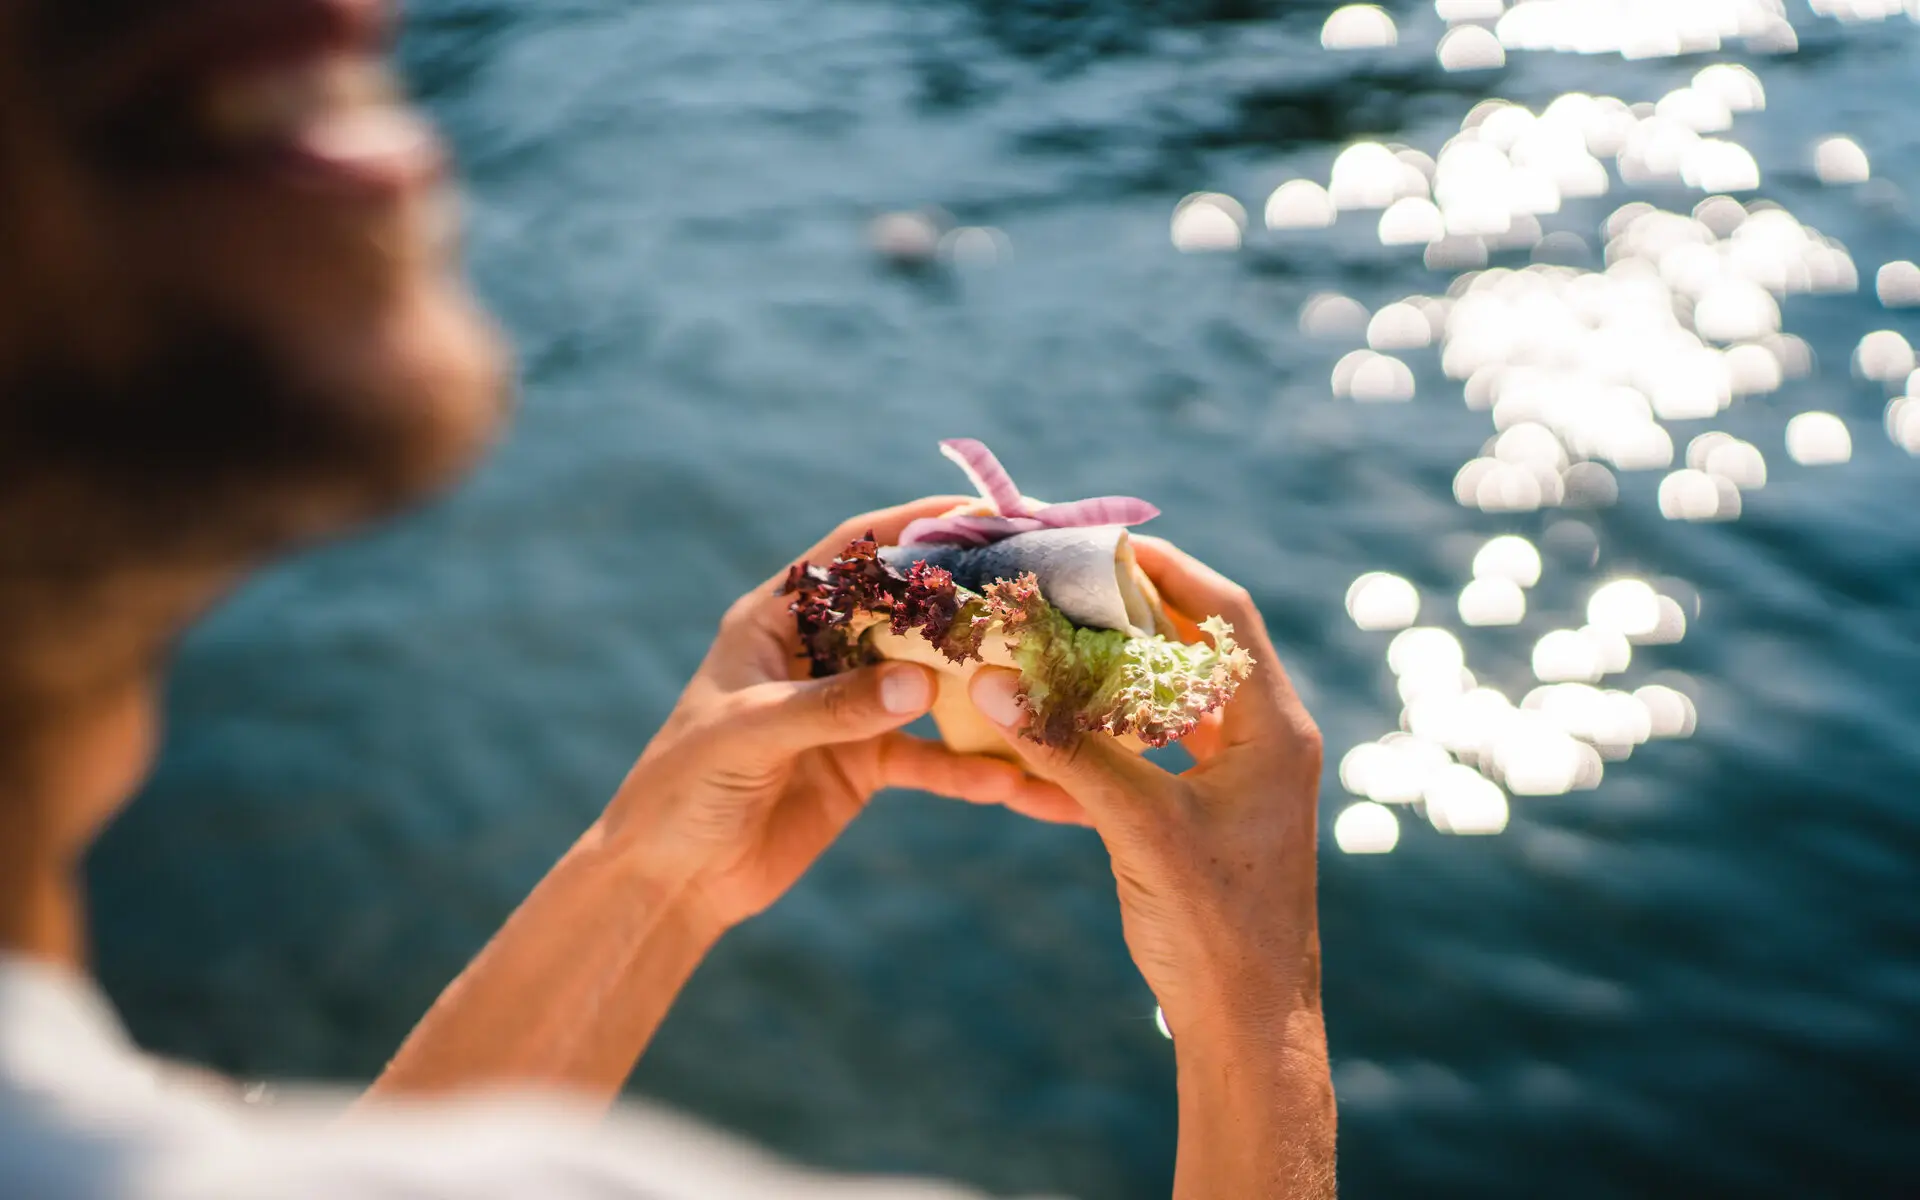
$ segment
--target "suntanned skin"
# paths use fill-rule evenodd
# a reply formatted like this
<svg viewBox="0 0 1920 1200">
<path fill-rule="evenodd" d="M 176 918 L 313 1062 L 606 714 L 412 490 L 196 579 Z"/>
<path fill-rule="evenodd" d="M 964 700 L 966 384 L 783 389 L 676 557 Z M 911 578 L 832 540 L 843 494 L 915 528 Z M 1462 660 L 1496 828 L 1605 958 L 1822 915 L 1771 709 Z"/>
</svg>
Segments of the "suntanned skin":
<svg viewBox="0 0 1920 1200">
<path fill-rule="evenodd" d="M 382 161 L 377 187 L 360 175 L 294 176 L 251 159 L 207 162 L 203 110 L 178 101 L 233 66 L 212 51 L 267 24 L 338 52 L 378 58 L 390 15 L 373 0 L 0 0 L 0 949 L 85 971 L 88 957 L 77 867 L 89 843 L 142 783 L 161 737 L 159 698 L 167 655 L 183 630 L 256 565 L 439 492 L 493 441 L 507 406 L 507 356 L 460 279 L 438 159 L 420 151 Z M 363 1102 L 532 1083 L 608 1100 L 618 1091 L 687 978 L 718 938 L 778 900 L 882 787 L 908 786 L 1098 830 L 1113 854 L 1128 941 L 1176 1036 L 1181 1126 L 1177 1194 L 1183 1200 L 1331 1195 L 1334 1118 L 1320 1013 L 1313 860 L 1320 745 L 1244 592 L 1177 552 L 1142 539 L 1144 564 L 1176 608 L 1226 615 L 1262 664 L 1238 701 L 1191 740 L 1199 766 L 1176 778 L 1094 740 L 1070 752 L 1046 751 L 1008 732 L 1026 767 L 956 754 L 898 733 L 932 703 L 927 670 L 899 663 L 820 682 L 798 679 L 792 623 L 768 581 L 727 613 L 706 661 L 607 809 L 425 1017 Z M 883 537 L 956 502 L 943 496 L 853 519 L 807 553 L 818 561 L 870 527 Z M 974 696 L 991 718 L 1007 681 L 983 672 Z"/>
<path fill-rule="evenodd" d="M 881 787 L 905 786 L 1007 807 L 1042 820 L 1081 823 L 1085 815 L 1070 797 L 998 760 L 961 756 L 893 731 L 929 711 L 933 684 L 927 668 L 902 663 L 817 682 L 793 680 L 802 665 L 792 618 L 771 579 L 732 607 L 700 671 L 603 816 L 429 1013 L 373 1088 L 370 1097 L 453 1090 L 480 1080 L 549 1082 L 610 1097 L 619 1089 L 677 993 L 705 953 L 726 930 L 761 912 L 789 889 Z M 853 519 L 822 541 L 807 557 L 818 560 L 870 529 L 885 536 L 954 503 L 945 496 Z"/>
<path fill-rule="evenodd" d="M 1316 901 L 1317 789 L 1324 755 L 1320 734 L 1282 669 L 1258 610 L 1245 590 L 1158 538 L 1135 537 L 1137 555 L 1175 613 L 1221 614 L 1259 664 L 1234 701 L 1185 740 L 1196 766 L 1176 777 L 1106 739 L 1090 738 L 1062 752 L 1016 736 L 1025 716 L 1012 704 L 1013 672 L 984 670 L 973 680 L 973 698 L 1036 775 L 1054 782 L 1080 804 L 1112 853 L 1125 934 L 1133 958 L 1160 1000 L 1177 1054 L 1180 1134 L 1176 1200 L 1247 1196 L 1320 1197 L 1334 1194 L 1335 1109 L 1320 1002 L 1320 954 Z"/>
</svg>

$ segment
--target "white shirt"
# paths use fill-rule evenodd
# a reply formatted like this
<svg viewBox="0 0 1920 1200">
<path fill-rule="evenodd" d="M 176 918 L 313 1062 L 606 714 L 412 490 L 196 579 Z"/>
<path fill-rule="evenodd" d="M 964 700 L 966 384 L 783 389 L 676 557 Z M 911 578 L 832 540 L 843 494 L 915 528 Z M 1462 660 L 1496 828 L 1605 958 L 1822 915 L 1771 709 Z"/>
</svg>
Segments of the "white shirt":
<svg viewBox="0 0 1920 1200">
<path fill-rule="evenodd" d="M 108 1002 L 88 981 L 55 968 L 0 954 L 0 1200 L 783 1200 L 966 1200 L 968 1193 L 934 1184 L 824 1177 L 791 1169 L 744 1145 L 663 1113 L 631 1107 L 608 1119 L 549 1100 L 507 1097 L 340 1117 L 344 1098 L 313 1093 L 261 1107 L 210 1089 L 176 1084 L 133 1046 Z"/>
</svg>

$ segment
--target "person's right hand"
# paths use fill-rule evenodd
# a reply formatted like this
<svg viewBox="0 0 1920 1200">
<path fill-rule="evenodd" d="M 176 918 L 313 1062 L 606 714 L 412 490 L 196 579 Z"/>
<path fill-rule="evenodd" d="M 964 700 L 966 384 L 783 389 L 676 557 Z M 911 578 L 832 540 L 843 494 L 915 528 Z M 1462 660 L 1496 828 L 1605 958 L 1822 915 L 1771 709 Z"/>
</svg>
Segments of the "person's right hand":
<svg viewBox="0 0 1920 1200">
<path fill-rule="evenodd" d="M 1129 950 L 1160 1004 L 1177 1041 L 1187 1029 L 1235 1027 L 1319 1011 L 1319 946 L 1315 892 L 1316 805 L 1323 760 L 1321 735 L 1289 683 L 1257 609 L 1246 590 L 1158 538 L 1135 537 L 1137 557 L 1172 608 L 1184 614 L 1221 615 L 1258 664 L 1225 711 L 1210 718 L 1184 742 L 1197 765 L 1177 776 L 1130 752 L 1106 735 L 1087 735 L 1066 749 L 1050 749 L 1019 734 L 1026 717 L 1015 701 L 1016 672 L 982 669 L 971 687 L 975 706 L 1007 736 L 1030 772 L 1063 788 L 1087 813 L 1111 852 Z M 1200 640 L 1197 627 L 1182 628 L 1186 640 Z"/>
</svg>

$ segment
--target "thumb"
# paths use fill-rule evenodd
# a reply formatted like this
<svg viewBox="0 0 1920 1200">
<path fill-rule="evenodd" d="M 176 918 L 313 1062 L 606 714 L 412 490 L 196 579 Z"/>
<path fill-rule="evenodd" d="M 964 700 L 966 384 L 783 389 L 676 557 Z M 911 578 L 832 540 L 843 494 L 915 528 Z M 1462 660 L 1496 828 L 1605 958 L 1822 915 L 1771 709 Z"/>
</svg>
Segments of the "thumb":
<svg viewBox="0 0 1920 1200">
<path fill-rule="evenodd" d="M 750 731 L 755 748 L 795 753 L 823 746 L 860 741 L 898 729 L 930 711 L 936 690 L 933 674 L 927 667 L 909 663 L 893 663 L 857 670 L 821 680 L 767 683 L 747 690 L 740 724 Z"/>
<path fill-rule="evenodd" d="M 975 708 L 1005 736 L 1031 774 L 1058 785 L 1077 800 L 1105 835 L 1139 832 L 1143 822 L 1171 790 L 1175 778 L 1104 734 L 1082 734 L 1066 747 L 1047 746 L 1023 734 L 1028 718 L 1018 696 L 1019 673 L 1006 669 L 984 668 L 975 673 L 968 689 Z"/>
</svg>

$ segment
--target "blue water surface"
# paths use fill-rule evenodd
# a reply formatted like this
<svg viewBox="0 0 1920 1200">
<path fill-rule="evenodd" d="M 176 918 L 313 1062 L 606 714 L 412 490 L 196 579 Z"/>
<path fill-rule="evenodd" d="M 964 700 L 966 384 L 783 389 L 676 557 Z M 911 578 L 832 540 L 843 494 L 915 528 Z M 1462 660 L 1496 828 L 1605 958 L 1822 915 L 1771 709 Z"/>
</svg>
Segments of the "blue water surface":
<svg viewBox="0 0 1920 1200">
<path fill-rule="evenodd" d="M 1285 177 L 1319 177 L 1351 138 L 1387 136 L 1433 151 L 1488 94 L 1540 105 L 1571 87 L 1652 101 L 1725 53 L 1650 61 L 1515 54 L 1503 71 L 1448 76 L 1434 66 L 1432 9 L 1404 6 L 1394 52 L 1334 55 L 1318 45 L 1325 9 L 1199 0 L 1062 5 L 1030 0 L 418 0 L 404 47 L 415 81 L 462 156 L 476 284 L 519 345 L 525 399 L 511 439 L 467 487 L 422 515 L 265 575 L 187 642 L 171 691 L 171 729 L 159 775 L 94 858 L 100 969 L 143 1043 L 248 1076 L 368 1080 L 439 991 L 605 802 L 697 663 L 725 606 L 850 513 L 962 484 L 933 450 L 941 436 L 984 438 L 1038 495 L 1137 494 L 1165 508 L 1157 528 L 1252 588 L 1337 757 L 1398 723 L 1384 636 L 1355 629 L 1341 599 L 1359 573 L 1390 569 L 1419 584 L 1442 625 L 1480 543 L 1576 518 L 1463 510 L 1451 480 L 1492 431 L 1424 352 L 1412 404 L 1361 407 L 1329 397 L 1328 370 L 1347 348 L 1299 333 L 1300 304 L 1327 289 L 1377 305 L 1451 281 L 1361 236 L 1256 240 L 1240 255 L 1180 255 L 1167 236 L 1175 202 L 1209 188 L 1258 204 Z M 1523 630 L 1461 631 L 1482 677 L 1524 691 L 1533 639 L 1578 617 L 1594 581 L 1621 570 L 1686 581 L 1701 598 L 1686 641 L 1645 653 L 1628 685 L 1684 671 L 1701 714 L 1697 737 L 1648 746 L 1593 791 L 1520 802 L 1502 837 L 1446 838 L 1410 818 L 1396 853 L 1363 859 L 1322 848 L 1326 1003 L 1341 1104 L 1343 1193 L 1354 1197 L 1898 1196 L 1920 1183 L 1920 518 L 1920 467 L 1879 429 L 1884 390 L 1850 378 L 1846 361 L 1863 332 L 1920 325 L 1872 296 L 1877 264 L 1920 255 L 1920 29 L 1906 20 L 1846 27 L 1796 8 L 1801 53 L 1754 62 L 1770 104 L 1738 125 L 1774 199 L 1850 247 L 1865 283 L 1859 294 L 1789 300 L 1785 324 L 1813 345 L 1821 370 L 1712 423 L 1766 448 L 1774 477 L 1732 524 L 1663 520 L 1650 475 L 1623 475 L 1619 506 L 1579 516 L 1599 550 L 1550 560 Z M 814 1164 L 944 1174 L 988 1188 L 1127 1200 L 1167 1195 L 1176 1137 L 1172 1050 L 1122 943 L 1105 856 L 1094 836 L 915 795 L 886 796 L 776 910 L 730 937 L 694 979 L 639 1071 L 634 1087 Z M 991 267 L 894 270 L 867 243 L 871 217 L 926 205 L 1004 231 L 1012 253 Z M 1857 446 L 1846 466 L 1801 469 L 1779 452 L 1786 417 L 1809 408 L 1841 413 Z M 1848 132 L 1872 155 L 1872 189 L 1823 188 L 1808 169 L 1814 139 Z M 1624 192 L 1562 214 L 1590 235 Z M 1349 801 L 1329 770 L 1325 823 Z"/>
</svg>

